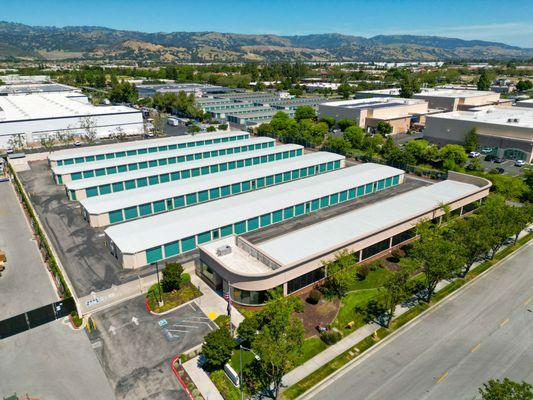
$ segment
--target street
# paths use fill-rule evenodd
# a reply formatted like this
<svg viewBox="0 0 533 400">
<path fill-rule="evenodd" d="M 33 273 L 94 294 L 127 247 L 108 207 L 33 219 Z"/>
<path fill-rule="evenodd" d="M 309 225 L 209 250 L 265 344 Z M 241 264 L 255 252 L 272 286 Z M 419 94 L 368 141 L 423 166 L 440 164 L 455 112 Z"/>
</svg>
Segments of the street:
<svg viewBox="0 0 533 400">
<path fill-rule="evenodd" d="M 335 376 L 331 377 L 324 385 L 302 397 L 317 399 L 430 399 L 475 399 L 478 388 L 489 379 L 508 377 L 513 380 L 533 382 L 533 269 L 530 264 L 533 257 L 533 245 L 529 243 L 515 254 L 464 289 L 452 296 L 398 335 L 382 343 Z"/>
</svg>

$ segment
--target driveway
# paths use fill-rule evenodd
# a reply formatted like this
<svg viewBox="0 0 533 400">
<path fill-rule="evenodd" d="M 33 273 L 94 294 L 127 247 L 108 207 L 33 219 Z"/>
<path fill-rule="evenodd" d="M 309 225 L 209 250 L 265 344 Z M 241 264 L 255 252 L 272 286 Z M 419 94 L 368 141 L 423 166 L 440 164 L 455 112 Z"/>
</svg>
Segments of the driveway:
<svg viewBox="0 0 533 400">
<path fill-rule="evenodd" d="M 203 342 L 203 337 L 217 326 L 207 318 L 195 304 L 191 303 L 160 317 L 146 312 L 143 295 L 138 297 L 124 302 L 117 306 L 92 315 L 98 328 L 89 335 L 93 347 L 113 389 L 117 399 L 187 399 L 186 395 L 179 384 L 170 367 L 171 359 L 180 353 L 191 349 Z"/>
<path fill-rule="evenodd" d="M 53 302 L 59 300 L 49 274 L 43 262 L 32 232 L 26 219 L 12 185 L 8 182 L 0 182 L 0 249 L 6 252 L 7 261 L 5 270 L 0 275 L 0 320 L 2 320 Z"/>
</svg>

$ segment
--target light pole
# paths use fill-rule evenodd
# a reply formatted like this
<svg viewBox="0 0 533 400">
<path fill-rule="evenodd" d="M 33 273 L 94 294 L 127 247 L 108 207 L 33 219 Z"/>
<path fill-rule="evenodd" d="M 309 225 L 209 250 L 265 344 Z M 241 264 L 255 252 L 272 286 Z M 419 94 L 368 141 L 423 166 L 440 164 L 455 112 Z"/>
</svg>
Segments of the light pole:
<svg viewBox="0 0 533 400">
<path fill-rule="evenodd" d="M 161 288 L 159 274 L 158 263 L 157 261 L 153 264 L 155 264 L 157 278 L 158 288 L 159 298 L 158 303 L 159 307 L 163 306 L 164 303 L 162 297 L 162 290 Z"/>
<path fill-rule="evenodd" d="M 261 359 L 252 349 L 248 348 L 245 347 L 240 344 L 239 343 L 240 355 L 240 382 L 239 380 L 240 386 L 241 396 L 241 400 L 244 400 L 243 382 L 243 378 L 242 376 L 243 372 L 242 361 L 242 350 L 244 349 L 251 352 L 254 356 L 254 358 L 258 361 L 262 360 Z"/>
</svg>

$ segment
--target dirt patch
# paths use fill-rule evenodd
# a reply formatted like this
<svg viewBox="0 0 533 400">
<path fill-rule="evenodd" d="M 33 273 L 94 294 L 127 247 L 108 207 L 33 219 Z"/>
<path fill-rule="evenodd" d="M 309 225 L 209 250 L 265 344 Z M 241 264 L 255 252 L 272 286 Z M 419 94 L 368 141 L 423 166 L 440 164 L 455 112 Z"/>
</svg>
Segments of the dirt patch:
<svg viewBox="0 0 533 400">
<path fill-rule="evenodd" d="M 307 294 L 299 296 L 304 304 L 304 309 L 303 313 L 297 313 L 298 317 L 301 319 L 304 326 L 305 334 L 306 338 L 314 336 L 318 334 L 316 326 L 320 324 L 325 325 L 331 323 L 336 316 L 340 305 L 340 300 L 336 298 L 329 300 L 321 299 L 318 304 L 311 304 L 306 302 Z"/>
</svg>

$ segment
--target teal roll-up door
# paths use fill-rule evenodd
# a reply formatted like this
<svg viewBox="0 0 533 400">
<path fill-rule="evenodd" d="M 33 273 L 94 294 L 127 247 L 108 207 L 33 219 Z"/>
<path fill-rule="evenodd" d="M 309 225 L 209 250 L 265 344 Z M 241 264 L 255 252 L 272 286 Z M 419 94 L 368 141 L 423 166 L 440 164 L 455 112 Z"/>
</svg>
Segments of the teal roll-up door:
<svg viewBox="0 0 533 400">
<path fill-rule="evenodd" d="M 127 165 L 119 165 L 117 168 L 117 169 L 119 173 L 126 172 L 127 170 Z"/>
<path fill-rule="evenodd" d="M 234 226 L 235 227 L 234 230 L 235 234 L 241 234 L 246 232 L 246 221 L 240 221 L 242 222 L 235 223 Z"/>
<path fill-rule="evenodd" d="M 339 198 L 339 202 L 343 202 L 347 200 L 348 196 L 348 191 L 343 191 L 342 193 L 341 191 Z"/>
<path fill-rule="evenodd" d="M 295 214 L 296 216 L 303 215 L 305 211 L 305 205 L 303 204 L 299 204 L 295 206 Z"/>
<path fill-rule="evenodd" d="M 221 228 L 221 235 L 222 237 L 230 235 L 233 233 L 232 225 L 228 225 Z"/>
<path fill-rule="evenodd" d="M 230 186 L 229 185 L 221 187 L 221 195 L 222 197 L 229 196 L 231 191 L 230 190 Z"/>
<path fill-rule="evenodd" d="M 153 205 L 154 213 L 157 213 L 162 212 L 166 210 L 165 207 L 165 202 L 163 201 L 155 201 L 157 202 L 153 202 Z"/>
<path fill-rule="evenodd" d="M 169 243 L 164 245 L 164 248 L 165 258 L 171 257 L 176 255 L 179 254 L 179 242 L 176 241 L 176 242 Z"/>
<path fill-rule="evenodd" d="M 167 172 L 166 174 L 162 174 L 159 176 L 160 180 L 160 183 L 166 183 L 170 181 L 170 176 Z"/>
<path fill-rule="evenodd" d="M 363 196 L 364 194 L 364 186 L 361 186 L 357 188 L 357 197 Z"/>
<path fill-rule="evenodd" d="M 208 190 L 204 190 L 206 191 L 200 191 L 198 194 L 198 201 L 200 202 L 204 202 L 209 200 L 209 194 Z"/>
<path fill-rule="evenodd" d="M 129 207 L 124 209 L 124 213 L 125 217 L 126 220 L 133 219 L 138 217 L 138 213 L 136 205 L 132 207 Z"/>
<path fill-rule="evenodd" d="M 94 172 L 95 174 L 94 170 L 90 170 L 88 171 L 84 171 L 83 173 L 83 177 L 85 178 L 89 178 L 94 177 Z"/>
<path fill-rule="evenodd" d="M 373 192 L 373 183 L 370 183 L 365 186 L 365 194 L 368 194 Z"/>
<path fill-rule="evenodd" d="M 115 166 L 111 167 L 106 168 L 106 173 L 109 174 L 113 174 L 117 173 L 117 167 Z"/>
<path fill-rule="evenodd" d="M 333 205 L 338 203 L 339 197 L 338 193 L 337 193 L 330 195 L 330 205 Z"/>
<path fill-rule="evenodd" d="M 117 192 L 122 191 L 124 190 L 124 186 L 123 182 L 117 182 L 112 184 L 113 192 Z"/>
<path fill-rule="evenodd" d="M 136 187 L 135 182 L 134 180 L 129 180 L 125 182 L 125 189 L 127 190 L 131 190 L 135 188 Z"/>
<path fill-rule="evenodd" d="M 265 186 L 265 178 L 258 178 L 256 182 L 256 184 L 257 188 L 261 188 Z"/>
<path fill-rule="evenodd" d="M 71 175 L 71 179 L 73 180 L 77 180 L 82 179 L 82 173 L 80 172 L 75 172 L 77 173 L 72 173 Z"/>
<path fill-rule="evenodd" d="M 111 193 L 111 186 L 108 184 L 104 185 L 100 185 L 99 187 L 99 191 L 100 195 L 108 194 Z"/>
<path fill-rule="evenodd" d="M 174 208 L 179 208 L 184 206 L 185 205 L 184 198 L 183 196 L 178 196 L 180 197 L 176 197 L 173 199 L 174 203 Z"/>
<path fill-rule="evenodd" d="M 272 218 L 273 223 L 276 223 L 282 221 L 283 217 L 283 213 L 282 210 L 279 210 L 272 213 L 273 217 Z"/>
<path fill-rule="evenodd" d="M 149 264 L 162 259 L 163 257 L 161 245 L 157 247 L 146 250 L 146 255 L 147 263 Z"/>
<path fill-rule="evenodd" d="M 206 243 L 207 242 L 211 240 L 211 231 L 207 231 L 209 232 L 205 232 L 198 234 L 198 244 Z"/>
<path fill-rule="evenodd" d="M 138 188 L 147 186 L 148 185 L 147 178 L 140 178 L 135 182 L 137 182 L 137 186 Z"/>
<path fill-rule="evenodd" d="M 284 220 L 292 218 L 294 215 L 294 209 L 292 206 L 284 209 L 283 212 Z"/>
<path fill-rule="evenodd" d="M 123 217 L 122 210 L 117 210 L 115 211 L 111 211 L 109 214 L 109 219 L 111 224 L 116 223 L 123 221 Z"/>
<path fill-rule="evenodd" d="M 390 177 L 386 179 L 385 182 L 385 187 L 387 188 L 391 186 L 392 184 L 392 177 Z"/>
<path fill-rule="evenodd" d="M 311 201 L 311 210 L 314 211 L 318 210 L 319 208 L 319 199 L 315 199 Z"/>
<path fill-rule="evenodd" d="M 139 210 L 140 216 L 146 216 L 152 214 L 152 207 L 150 203 L 146 203 L 139 206 Z"/>
<path fill-rule="evenodd" d="M 155 185 L 159 183 L 158 176 L 152 176 L 150 177 L 149 178 L 149 184 L 151 185 Z"/>
<path fill-rule="evenodd" d="M 104 176 L 105 174 L 105 169 L 103 168 L 99 169 L 96 169 L 95 172 L 96 176 Z"/>
<path fill-rule="evenodd" d="M 209 197 L 211 200 L 216 199 L 220 197 L 220 192 L 219 188 L 212 188 L 214 189 L 210 189 L 209 193 Z"/>
<path fill-rule="evenodd" d="M 231 193 L 233 194 L 237 194 L 241 192 L 241 187 L 240 183 L 236 183 L 231 185 Z"/>
<path fill-rule="evenodd" d="M 250 189 L 250 181 L 244 181 L 246 182 L 242 182 L 242 189 L 243 193 L 245 191 L 249 191 Z"/>
<path fill-rule="evenodd" d="M 128 171 L 134 171 L 139 169 L 138 165 L 139 164 L 133 163 L 127 166 Z"/>
<path fill-rule="evenodd" d="M 194 249 L 196 245 L 195 237 L 193 236 L 191 237 L 185 238 L 181 240 L 181 246 L 182 252 L 184 252 L 189 251 Z"/>
<path fill-rule="evenodd" d="M 197 194 L 195 193 L 191 193 L 186 195 L 186 201 L 187 205 L 192 205 L 196 203 L 197 203 Z"/>
<path fill-rule="evenodd" d="M 98 196 L 98 188 L 96 187 L 90 187 L 92 188 L 88 188 L 85 190 L 86 194 L 87 197 L 91 197 Z"/>
<path fill-rule="evenodd" d="M 399 176 L 394 176 L 393 179 L 393 185 L 397 185 L 399 182 Z"/>
<path fill-rule="evenodd" d="M 354 199 L 356 196 L 356 189 L 350 189 L 348 195 L 348 199 Z"/>
<path fill-rule="evenodd" d="M 254 217 L 256 218 L 249 219 L 247 223 L 248 229 L 248 231 L 254 230 L 259 228 L 259 219 L 258 217 Z"/>
<path fill-rule="evenodd" d="M 263 227 L 267 226 L 271 224 L 271 214 L 265 214 L 260 217 L 260 221 L 261 227 Z"/>
<path fill-rule="evenodd" d="M 76 191 L 74 190 L 69 190 L 69 195 L 70 199 L 75 201 L 76 199 L 77 201 L 76 195 Z"/>
</svg>

